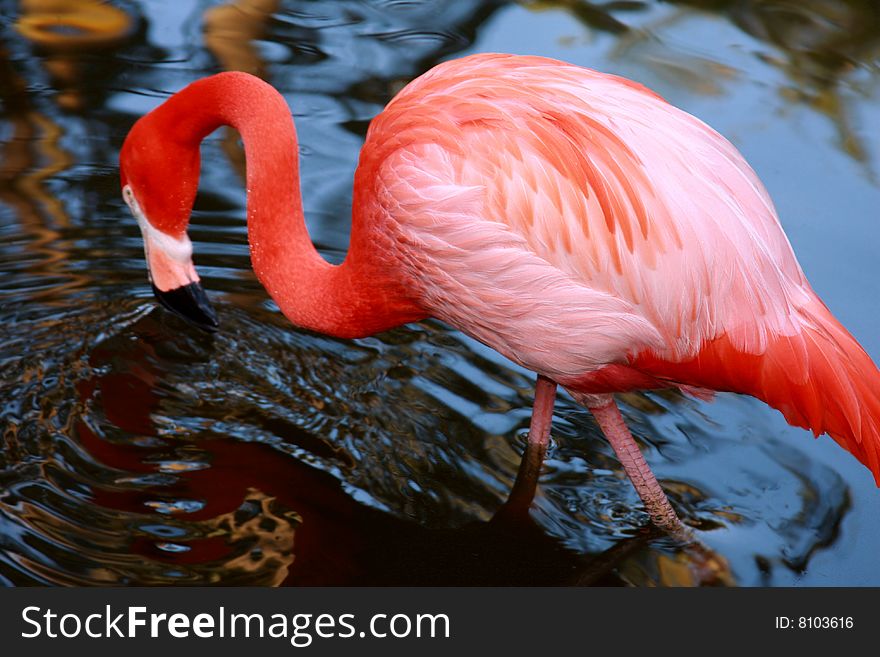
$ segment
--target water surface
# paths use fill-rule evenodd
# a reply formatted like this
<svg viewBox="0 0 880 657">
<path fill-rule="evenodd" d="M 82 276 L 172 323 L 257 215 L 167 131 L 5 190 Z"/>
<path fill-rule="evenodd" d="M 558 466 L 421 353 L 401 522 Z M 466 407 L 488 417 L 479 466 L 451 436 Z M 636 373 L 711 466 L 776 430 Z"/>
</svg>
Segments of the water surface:
<svg viewBox="0 0 880 657">
<path fill-rule="evenodd" d="M 403 84 L 443 59 L 486 50 L 541 54 L 635 78 L 714 126 L 739 147 L 769 188 L 799 259 L 817 291 L 875 359 L 880 361 L 880 281 L 876 256 L 880 249 L 880 10 L 872 0 L 754 0 L 690 2 L 439 2 L 243 0 L 236 5 L 179 0 L 154 2 L 80 3 L 103 16 L 94 29 L 44 24 L 11 1 L 0 3 L 0 581 L 6 584 L 565 584 L 668 585 L 698 583 L 701 564 L 694 552 L 647 532 L 638 499 L 588 413 L 562 395 L 556 408 L 552 443 L 534 505 L 526 517 L 499 513 L 515 478 L 530 414 L 532 376 L 439 322 L 430 321 L 353 342 L 298 331 L 283 318 L 250 272 L 244 221 L 243 156 L 235 134 L 219 131 L 204 143 L 202 182 L 191 225 L 197 265 L 223 325 L 214 337 L 193 330 L 155 305 L 147 283 L 139 230 L 118 195 L 117 152 L 133 121 L 188 82 L 226 68 L 252 71 L 272 82 L 289 100 L 300 136 L 304 200 L 310 233 L 326 258 L 339 262 L 347 248 L 353 171 L 368 123 Z M 723 394 L 710 404 L 662 392 L 623 396 L 623 412 L 676 506 L 720 565 L 713 581 L 741 585 L 880 585 L 880 495 L 868 471 L 830 441 L 787 426 L 779 414 L 752 399 Z"/>
</svg>

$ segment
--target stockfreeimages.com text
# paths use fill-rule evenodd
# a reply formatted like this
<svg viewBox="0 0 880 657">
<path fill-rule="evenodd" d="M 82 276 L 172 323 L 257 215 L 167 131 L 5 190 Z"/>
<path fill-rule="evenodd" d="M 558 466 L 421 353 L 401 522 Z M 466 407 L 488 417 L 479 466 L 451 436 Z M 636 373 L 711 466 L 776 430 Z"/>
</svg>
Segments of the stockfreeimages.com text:
<svg viewBox="0 0 880 657">
<path fill-rule="evenodd" d="M 25 607 L 22 611 L 22 619 L 27 627 L 20 633 L 23 638 L 47 637 L 52 638 L 73 638 L 83 636 L 91 638 L 155 638 L 165 636 L 176 638 L 279 638 L 288 639 L 294 647 L 307 647 L 317 638 L 450 638 L 450 618 L 445 614 L 373 614 L 360 630 L 354 614 L 304 613 L 293 614 L 231 613 L 221 606 L 213 613 L 200 613 L 193 615 L 185 613 L 152 613 L 144 606 L 130 606 L 119 612 L 106 605 L 103 611 L 89 614 L 65 613 L 60 615 L 52 610 L 34 606 Z"/>
</svg>

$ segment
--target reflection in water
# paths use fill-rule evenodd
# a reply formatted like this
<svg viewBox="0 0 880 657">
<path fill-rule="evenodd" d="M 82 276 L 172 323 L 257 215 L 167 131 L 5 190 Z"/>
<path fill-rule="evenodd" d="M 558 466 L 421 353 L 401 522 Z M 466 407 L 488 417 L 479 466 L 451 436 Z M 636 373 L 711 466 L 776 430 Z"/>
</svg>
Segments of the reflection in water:
<svg viewBox="0 0 880 657">
<path fill-rule="evenodd" d="M 87 55 L 115 48 L 123 44 L 133 31 L 136 24 L 132 16 L 121 9 L 99 0 L 20 0 L 20 13 L 15 22 L 16 30 L 42 52 L 41 62 L 51 75 L 52 85 L 57 91 L 56 100 L 60 107 L 69 110 L 82 110 L 83 102 L 81 89 L 84 85 L 83 78 L 91 74 L 96 62 Z"/>
<path fill-rule="evenodd" d="M 4 91 L 4 121 L 7 133 L 0 146 L 0 201 L 12 208 L 23 223 L 35 226 L 46 224 L 54 226 L 65 226 L 70 223 L 61 200 L 45 190 L 44 181 L 69 167 L 73 158 L 58 145 L 61 129 L 52 120 L 34 110 L 27 93 L 25 81 L 17 73 L 9 61 L 9 54 L 0 46 L 0 86 Z"/>
<path fill-rule="evenodd" d="M 208 9 L 204 15 L 204 44 L 218 60 L 224 70 L 235 70 L 247 72 L 265 79 L 266 63 L 261 56 L 254 41 L 265 36 L 267 31 L 267 24 L 279 7 L 281 0 L 240 0 L 232 3 L 222 5 Z"/>
<path fill-rule="evenodd" d="M 589 538 L 592 548 L 574 550 L 515 503 L 503 504 L 504 489 L 523 485 L 512 480 L 518 453 L 505 445 L 494 468 L 481 467 L 478 430 L 430 396 L 419 396 L 419 386 L 436 389 L 439 380 L 454 394 L 485 397 L 429 353 L 442 335 L 423 336 L 408 344 L 403 332 L 387 345 L 316 344 L 273 324 L 270 314 L 253 320 L 226 307 L 223 321 L 231 337 L 186 334 L 175 318 L 130 304 L 127 312 L 105 307 L 99 320 L 116 317 L 115 331 L 75 351 L 61 378 L 46 381 L 47 347 L 10 398 L 44 400 L 29 412 L 7 408 L 24 421 L 14 435 L 18 468 L 8 469 L 0 509 L 25 521 L 25 531 L 12 551 L 17 569 L 8 575 L 58 583 L 159 582 L 330 584 L 335 583 L 517 583 L 686 584 L 732 581 L 723 559 L 698 546 L 684 550 L 640 528 L 645 518 L 622 507 L 627 482 L 615 478 L 589 487 L 606 497 L 576 505 L 578 521 L 567 530 Z M 556 495 L 584 483 L 556 472 L 541 483 Z M 670 488 L 691 521 L 716 515 L 698 508 L 674 484 Z M 467 483 L 469 469 L 480 478 L 500 475 L 481 504 L 478 482 Z M 830 495 L 831 518 L 807 518 L 804 527 L 834 526 L 840 517 Z M 419 524 L 384 509 L 414 503 L 408 515 L 423 517 Z M 452 456 L 443 436 L 456 437 L 471 448 Z M 512 409 L 513 404 L 474 399 L 485 411 Z M 556 454 L 548 462 L 553 469 L 570 469 L 574 462 Z M 441 518 L 459 505 L 472 505 L 449 525 Z M 74 316 L 69 336 L 97 318 Z M 811 547 L 810 535 L 795 521 L 790 531 Z M 583 447 L 562 437 L 557 447 L 583 454 Z M 471 353 L 469 360 L 491 375 L 495 368 Z M 498 372 L 497 384 L 529 385 Z M 614 463 L 606 452 L 594 473 Z M 413 349 L 400 366 L 401 347 Z M 358 490 L 358 481 L 370 489 L 371 499 Z M 395 373 L 392 381 L 382 381 L 382 372 Z M 446 490 L 447 499 L 426 499 Z M 41 463 L 38 475 L 26 463 Z M 590 441 L 601 452 L 598 433 Z M 45 333 L 54 335 L 62 319 Z"/>
<path fill-rule="evenodd" d="M 238 0 L 237 2 L 221 5 L 207 10 L 204 15 L 204 37 L 205 45 L 217 59 L 225 71 L 243 71 L 267 80 L 266 63 L 258 51 L 255 41 L 265 36 L 268 22 L 279 8 L 280 0 Z M 240 143 L 237 131 L 228 127 L 224 129 L 223 149 L 242 181 L 245 181 L 245 162 L 244 149 Z"/>
<path fill-rule="evenodd" d="M 219 67 L 259 72 L 289 96 L 301 134 L 305 201 L 311 229 L 326 256 L 338 259 L 345 250 L 352 170 L 367 122 L 404 82 L 493 29 L 492 17 L 511 8 L 495 1 L 388 3 L 241 0 L 218 4 L 75 3 L 84 12 L 61 28 L 31 23 L 38 4 L 22 2 L 0 52 L 0 429 L 0 583 L 447 584 L 598 584 L 611 585 L 776 584 L 806 570 L 815 555 L 837 547 L 851 495 L 839 474 L 800 451 L 773 428 L 742 430 L 736 399 L 722 396 L 715 405 L 731 422 L 717 423 L 698 403 L 668 392 L 624 396 L 625 415 L 684 519 L 713 547 L 683 546 L 653 534 L 616 459 L 585 411 L 564 398 L 558 403 L 550 449 L 537 486 L 527 453 L 521 473 L 533 380 L 440 324 L 429 322 L 358 341 L 338 341 L 297 331 L 278 314 L 250 273 L 243 222 L 243 192 L 221 149 L 234 154 L 237 139 L 209 140 L 203 149 L 203 180 L 191 228 L 200 267 L 224 325 L 216 337 L 192 333 L 149 301 L 140 237 L 118 198 L 117 148 L 133 120 L 175 89 Z M 562 7 L 614 41 L 616 57 L 646 56 L 637 39 L 707 10 L 725 17 L 770 46 L 761 56 L 786 73 L 797 94 L 841 93 L 875 55 L 879 30 L 867 3 L 843 2 L 836 15 L 820 2 L 592 3 L 567 1 L 524 4 L 531 9 Z M 711 60 L 678 53 L 673 65 L 704 67 Z M 732 80 L 722 67 L 710 70 L 718 94 Z M 62 45 L 95 32 L 94 51 Z M 847 23 L 858 27 L 850 39 L 842 37 Z"/>
<path fill-rule="evenodd" d="M 58 51 L 71 51 L 116 46 L 128 36 L 132 28 L 132 18 L 123 10 L 98 0 L 20 0 L 19 7 L 20 12 L 15 22 L 16 29 L 27 39 L 43 47 Z"/>
<path fill-rule="evenodd" d="M 604 6 L 582 0 L 537 0 L 524 4 L 535 9 L 564 8 L 591 29 L 619 35 L 612 57 L 640 59 L 663 76 L 673 76 L 677 83 L 703 94 L 721 94 L 723 81 L 736 76 L 739 72 L 720 62 L 701 57 L 693 52 L 677 52 L 673 41 L 663 38 L 667 32 L 694 18 L 693 8 L 720 14 L 751 36 L 775 47 L 771 52 L 761 53 L 761 57 L 786 75 L 790 82 L 780 90 L 790 101 L 805 103 L 829 117 L 837 128 L 841 148 L 858 161 L 868 165 L 870 155 L 849 108 L 852 96 L 863 93 L 862 85 L 876 86 L 880 48 L 880 4 L 872 0 L 668 0 L 679 9 L 639 23 L 642 14 L 653 8 L 649 2 L 617 3 L 622 11 L 616 16 Z"/>
<path fill-rule="evenodd" d="M 868 162 L 869 153 L 853 124 L 848 98 L 866 78 L 862 74 L 866 62 L 877 70 L 877 61 L 880 56 L 880 4 L 871 0 L 754 0 L 743 7 L 741 3 L 725 2 L 725 9 L 736 24 L 751 35 L 774 44 L 786 56 L 779 64 L 791 80 L 791 85 L 783 91 L 792 99 L 807 103 L 828 116 L 837 126 L 841 147 L 854 158 L 864 163 Z"/>
<path fill-rule="evenodd" d="M 97 344 L 88 354 L 89 375 L 76 382 L 78 416 L 64 420 L 77 441 L 65 444 L 63 461 L 52 465 L 43 475 L 56 497 L 51 513 L 45 499 L 25 501 L 29 482 L 11 486 L 4 508 L 16 507 L 35 532 L 28 553 L 17 556 L 17 564 L 44 581 L 69 584 L 122 582 L 147 584 L 160 582 L 277 584 L 402 583 L 618 583 L 614 572 L 624 558 L 635 559 L 662 584 L 730 581 L 722 559 L 696 544 L 674 555 L 644 553 L 655 532 L 649 527 L 621 540 L 593 559 L 565 549 L 530 519 L 527 504 L 506 503 L 489 522 L 471 522 L 458 529 L 429 529 L 356 502 L 331 476 L 260 441 L 233 440 L 216 425 L 233 422 L 228 409 L 202 409 L 197 429 L 163 428 L 159 420 L 173 403 L 174 374 L 208 367 L 221 348 L 208 338 L 194 340 L 174 335 L 154 319 L 155 312 L 132 322 L 125 330 Z M 286 448 L 305 448 L 345 467 L 353 466 L 330 444 L 294 427 L 284 432 Z M 534 481 L 518 481 L 513 487 L 534 488 Z M 77 508 L 76 498 L 88 501 L 87 508 Z"/>
</svg>

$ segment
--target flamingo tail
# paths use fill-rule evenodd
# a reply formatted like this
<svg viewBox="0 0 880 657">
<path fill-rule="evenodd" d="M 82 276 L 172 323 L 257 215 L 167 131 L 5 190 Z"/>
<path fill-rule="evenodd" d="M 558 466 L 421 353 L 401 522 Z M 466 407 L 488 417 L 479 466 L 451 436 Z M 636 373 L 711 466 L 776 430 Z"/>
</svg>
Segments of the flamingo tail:
<svg viewBox="0 0 880 657">
<path fill-rule="evenodd" d="M 705 345 L 695 359 L 686 362 L 670 363 L 642 355 L 635 366 L 673 384 L 748 394 L 761 400 L 781 412 L 790 424 L 811 430 L 816 436 L 826 433 L 870 469 L 880 488 L 880 371 L 856 340 L 818 299 L 801 310 L 800 331 L 790 336 L 768 336 L 766 345 L 760 354 L 746 353 L 727 336 L 722 336 Z"/>
<path fill-rule="evenodd" d="M 790 424 L 811 430 L 816 437 L 825 432 L 872 471 L 876 483 L 880 487 L 880 371 L 856 340 L 833 316 L 822 303 L 817 303 L 803 315 L 802 333 L 789 337 L 777 337 L 770 343 L 753 380 L 754 389 L 747 392 L 781 411 Z"/>
</svg>

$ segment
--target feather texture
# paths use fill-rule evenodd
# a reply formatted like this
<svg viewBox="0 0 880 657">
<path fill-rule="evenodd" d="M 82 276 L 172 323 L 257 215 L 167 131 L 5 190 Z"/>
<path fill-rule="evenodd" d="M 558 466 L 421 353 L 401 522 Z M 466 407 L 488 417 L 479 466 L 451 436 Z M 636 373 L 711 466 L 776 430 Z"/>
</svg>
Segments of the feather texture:
<svg viewBox="0 0 880 657">
<path fill-rule="evenodd" d="M 784 413 L 789 422 L 830 434 L 880 476 L 877 458 L 880 376 L 870 359 L 818 300 L 798 264 L 765 188 L 737 150 L 713 129 L 634 82 L 535 56 L 478 55 L 442 64 L 406 87 L 371 125 L 355 181 L 365 203 L 355 206 L 355 224 L 367 233 L 392 233 L 401 270 L 416 284 L 423 308 L 523 365 L 585 395 L 662 386 L 738 391 L 757 396 Z"/>
</svg>

